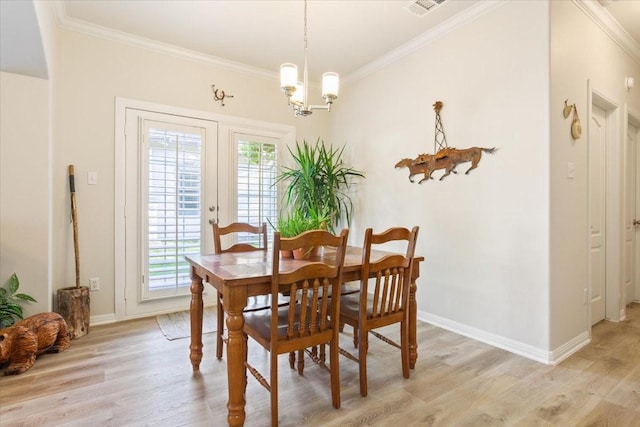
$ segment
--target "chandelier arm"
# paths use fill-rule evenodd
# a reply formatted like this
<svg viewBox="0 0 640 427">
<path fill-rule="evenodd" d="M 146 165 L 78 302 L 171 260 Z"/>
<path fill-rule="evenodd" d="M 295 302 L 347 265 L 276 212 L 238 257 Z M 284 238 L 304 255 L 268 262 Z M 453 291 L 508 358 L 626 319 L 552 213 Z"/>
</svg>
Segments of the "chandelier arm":
<svg viewBox="0 0 640 427">
<path fill-rule="evenodd" d="M 321 110 L 325 110 L 330 111 L 332 103 L 331 104 L 330 102 L 325 105 L 311 105 L 307 106 L 307 109 L 311 111 L 312 110 L 317 110 L 315 109 Z"/>
</svg>

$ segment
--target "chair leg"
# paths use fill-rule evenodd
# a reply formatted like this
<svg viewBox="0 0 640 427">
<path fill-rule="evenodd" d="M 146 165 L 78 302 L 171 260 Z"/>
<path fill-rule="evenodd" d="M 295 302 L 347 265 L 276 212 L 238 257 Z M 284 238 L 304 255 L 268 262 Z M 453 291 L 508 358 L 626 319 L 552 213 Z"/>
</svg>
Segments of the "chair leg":
<svg viewBox="0 0 640 427">
<path fill-rule="evenodd" d="M 341 405 L 340 390 L 339 367 L 339 345 L 338 338 L 336 337 L 330 341 L 330 374 L 332 401 L 334 408 L 339 409 Z"/>
<path fill-rule="evenodd" d="M 278 427 L 278 356 L 276 352 L 272 351 L 270 353 L 271 358 L 270 361 L 270 386 L 271 388 L 270 392 L 271 408 L 271 423 L 272 427 Z"/>
<path fill-rule="evenodd" d="M 304 350 L 298 350 L 298 359 L 297 370 L 299 375 L 302 376 L 303 376 L 304 368 Z"/>
<path fill-rule="evenodd" d="M 354 348 L 358 348 L 358 343 L 359 339 L 358 332 L 358 328 L 354 326 L 353 329 L 353 338 Z"/>
<path fill-rule="evenodd" d="M 217 329 L 216 333 L 217 337 L 216 350 L 216 356 L 219 360 L 222 358 L 223 348 L 224 319 L 224 312 L 222 304 L 222 298 L 220 293 L 218 291 L 217 296 L 217 309 L 216 307 L 217 315 Z"/>
<path fill-rule="evenodd" d="M 402 369 L 404 378 L 409 378 L 410 376 L 409 351 L 408 321 L 401 321 L 401 347 Z"/>
<path fill-rule="evenodd" d="M 245 367 L 247 366 L 248 360 L 248 351 L 249 353 L 248 344 L 248 335 L 243 333 L 245 342 L 244 349 L 244 357 Z M 248 381 L 246 369 L 245 368 L 244 383 L 244 391 L 246 395 L 246 390 Z"/>
<path fill-rule="evenodd" d="M 368 392 L 367 387 L 367 367 L 366 360 L 367 362 L 368 340 L 368 331 L 359 330 L 359 352 L 358 350 L 359 361 L 360 390 L 363 397 L 366 397 Z"/>
<path fill-rule="evenodd" d="M 293 351 L 289 353 L 289 361 L 290 367 L 291 369 L 295 369 L 296 354 L 295 351 Z"/>
</svg>

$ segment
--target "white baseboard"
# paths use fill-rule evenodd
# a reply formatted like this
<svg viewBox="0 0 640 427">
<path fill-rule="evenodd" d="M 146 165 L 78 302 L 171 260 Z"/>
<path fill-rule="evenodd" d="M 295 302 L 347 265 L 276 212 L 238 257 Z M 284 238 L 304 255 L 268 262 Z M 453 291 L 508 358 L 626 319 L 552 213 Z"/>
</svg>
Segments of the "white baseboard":
<svg viewBox="0 0 640 427">
<path fill-rule="evenodd" d="M 555 366 L 576 352 L 590 343 L 591 339 L 587 330 L 554 350 L 551 353 L 551 364 Z"/>
<path fill-rule="evenodd" d="M 557 349 L 552 351 L 542 349 L 514 340 L 495 334 L 491 333 L 423 311 L 418 311 L 417 315 L 418 319 L 433 325 L 510 352 L 547 365 L 556 365 L 586 345 L 590 342 L 588 331 L 564 344 Z"/>
<path fill-rule="evenodd" d="M 110 313 L 110 314 L 91 316 L 90 317 L 90 326 L 94 326 L 114 323 L 116 322 L 116 318 L 115 313 Z"/>
</svg>

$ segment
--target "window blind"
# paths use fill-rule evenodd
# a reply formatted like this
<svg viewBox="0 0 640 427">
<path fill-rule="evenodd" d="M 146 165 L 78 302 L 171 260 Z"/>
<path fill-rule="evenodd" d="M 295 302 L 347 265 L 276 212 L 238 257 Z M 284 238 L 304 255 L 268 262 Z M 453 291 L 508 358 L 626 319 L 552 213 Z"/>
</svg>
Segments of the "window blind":
<svg viewBox="0 0 640 427">
<path fill-rule="evenodd" d="M 237 189 L 237 221 L 258 225 L 268 221 L 275 223 L 277 219 L 277 188 L 275 184 L 277 176 L 277 144 L 240 140 L 237 144 L 237 169 L 236 173 Z M 238 242 L 260 244 L 258 236 L 247 234 L 238 234 Z"/>
<path fill-rule="evenodd" d="M 148 178 L 147 182 L 148 234 L 147 286 L 150 292 L 190 286 L 189 264 L 183 259 L 185 255 L 200 253 L 201 202 L 202 135 L 157 128 L 150 128 L 148 132 Z"/>
</svg>

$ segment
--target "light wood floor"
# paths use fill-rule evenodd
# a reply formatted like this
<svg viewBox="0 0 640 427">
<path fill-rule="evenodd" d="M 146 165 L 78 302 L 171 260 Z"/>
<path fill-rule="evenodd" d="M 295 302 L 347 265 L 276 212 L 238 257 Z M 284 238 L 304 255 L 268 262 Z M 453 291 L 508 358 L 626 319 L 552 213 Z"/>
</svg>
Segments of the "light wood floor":
<svg viewBox="0 0 640 427">
<path fill-rule="evenodd" d="M 369 397 L 363 398 L 359 395 L 357 365 L 341 357 L 342 408 L 336 411 L 331 405 L 328 373 L 309 361 L 303 378 L 289 369 L 286 355 L 280 358 L 280 424 L 288 426 L 462 426 L 640 426 L 640 303 L 628 306 L 628 320 L 620 323 L 602 322 L 594 327 L 592 343 L 556 367 L 546 366 L 424 323 L 418 325 L 419 362 L 408 381 L 402 378 L 398 351 L 372 337 L 369 358 Z M 216 360 L 214 334 L 204 336 L 205 351 L 200 373 L 192 373 L 188 355 L 189 339 L 167 341 L 152 318 L 92 328 L 89 334 L 75 341 L 65 353 L 42 355 L 32 369 L 19 376 L 0 377 L 0 426 L 226 426 L 226 362 Z M 269 394 L 250 377 L 247 392 L 247 426 L 266 426 L 269 421 Z M 267 353 L 253 345 L 250 356 L 252 364 L 268 363 Z M 349 330 L 343 337 L 342 347 L 351 348 Z"/>
</svg>

